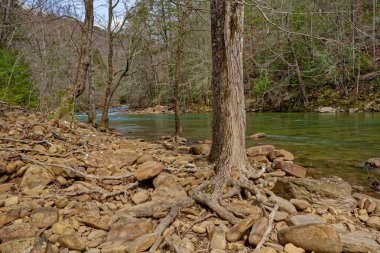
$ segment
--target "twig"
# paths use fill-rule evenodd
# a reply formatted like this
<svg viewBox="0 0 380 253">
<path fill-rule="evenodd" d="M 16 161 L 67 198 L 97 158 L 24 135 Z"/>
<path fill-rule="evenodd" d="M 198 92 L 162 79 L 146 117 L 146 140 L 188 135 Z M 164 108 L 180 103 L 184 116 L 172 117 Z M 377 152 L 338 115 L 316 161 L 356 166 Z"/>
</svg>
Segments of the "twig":
<svg viewBox="0 0 380 253">
<path fill-rule="evenodd" d="M 54 168 L 54 167 L 58 167 L 70 172 L 72 172 L 79 176 L 90 179 L 99 180 L 119 180 L 132 177 L 134 173 L 129 173 L 118 176 L 101 176 L 91 175 L 80 171 L 68 166 L 58 164 L 54 164 L 43 162 L 38 161 L 25 156 L 21 155 L 22 160 L 32 163 L 44 166 L 50 166 Z"/>
<path fill-rule="evenodd" d="M 272 230 L 273 223 L 274 217 L 278 209 L 278 205 L 276 204 L 273 209 L 269 217 L 269 220 L 268 225 L 264 233 L 262 238 L 258 244 L 257 245 L 255 249 L 255 250 L 259 250 L 267 240 L 268 239 L 270 234 Z"/>
</svg>

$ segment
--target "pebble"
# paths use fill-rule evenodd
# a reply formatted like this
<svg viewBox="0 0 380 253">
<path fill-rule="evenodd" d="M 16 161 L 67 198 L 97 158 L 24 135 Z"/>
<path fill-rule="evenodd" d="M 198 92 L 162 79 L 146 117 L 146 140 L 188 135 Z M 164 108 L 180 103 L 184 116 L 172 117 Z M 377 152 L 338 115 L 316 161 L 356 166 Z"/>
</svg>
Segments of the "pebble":
<svg viewBox="0 0 380 253">
<path fill-rule="evenodd" d="M 310 206 L 309 202 L 305 200 L 294 199 L 290 199 L 290 203 L 291 203 L 295 206 L 298 211 L 302 211 L 306 209 Z"/>
<path fill-rule="evenodd" d="M 284 251 L 287 253 L 305 253 L 305 250 L 301 248 L 295 246 L 291 243 L 289 243 L 285 245 Z"/>
<path fill-rule="evenodd" d="M 198 225 L 194 225 L 192 228 L 192 231 L 196 233 L 202 234 L 206 233 L 206 228 Z"/>
</svg>

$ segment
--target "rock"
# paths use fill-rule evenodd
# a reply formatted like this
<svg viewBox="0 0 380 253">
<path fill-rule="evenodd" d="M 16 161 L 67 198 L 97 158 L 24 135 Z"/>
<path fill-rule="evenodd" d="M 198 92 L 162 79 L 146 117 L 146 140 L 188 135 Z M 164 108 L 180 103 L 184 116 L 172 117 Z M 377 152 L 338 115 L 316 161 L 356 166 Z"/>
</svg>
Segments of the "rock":
<svg viewBox="0 0 380 253">
<path fill-rule="evenodd" d="M 194 155 L 208 155 L 210 152 L 211 146 L 208 144 L 199 144 L 197 145 L 196 145 L 190 148 L 189 152 Z"/>
<path fill-rule="evenodd" d="M 10 197 L 4 200 L 4 205 L 5 207 L 17 205 L 19 202 L 19 197 L 17 196 L 13 196 L 11 197 Z"/>
<path fill-rule="evenodd" d="M 262 238 L 268 224 L 268 220 L 266 217 L 262 217 L 253 224 L 255 225 L 253 225 L 250 233 L 248 239 L 249 244 L 255 246 L 259 243 Z"/>
<path fill-rule="evenodd" d="M 136 180 L 141 181 L 157 176 L 164 168 L 163 164 L 160 164 L 162 163 L 151 161 L 153 162 L 147 162 L 138 166 L 137 170 L 135 171 L 134 176 Z"/>
<path fill-rule="evenodd" d="M 128 244 L 127 248 L 127 252 L 130 253 L 139 253 L 145 251 L 151 247 L 155 242 L 158 238 L 159 237 L 155 234 L 153 233 L 151 234 L 147 234 L 140 237 L 129 244 Z"/>
<path fill-rule="evenodd" d="M 358 201 L 358 204 L 360 204 L 363 199 L 368 199 L 376 204 L 376 206 L 380 207 L 380 199 L 377 199 L 367 195 L 359 193 L 354 193 L 353 192 L 352 197 Z M 363 203 L 364 205 L 364 202 Z M 364 209 L 364 206 L 363 207 Z"/>
<path fill-rule="evenodd" d="M 18 239 L 27 238 L 31 238 L 37 236 L 39 230 L 35 227 L 27 223 L 17 223 L 19 224 L 14 224 L 0 229 L 0 239 L 2 243 L 13 240 Z"/>
<path fill-rule="evenodd" d="M 33 212 L 31 216 L 31 220 L 34 225 L 39 228 L 48 228 L 58 221 L 58 209 L 51 207 L 41 207 L 39 208 L 38 208 Z"/>
<path fill-rule="evenodd" d="M 213 169 L 209 169 L 205 168 L 206 169 L 201 168 L 203 169 L 199 169 L 198 171 L 194 173 L 194 177 L 198 179 L 205 178 L 203 179 L 208 178 L 214 175 L 214 171 Z"/>
<path fill-rule="evenodd" d="M 289 215 L 287 212 L 280 211 L 276 212 L 276 213 L 274 217 L 274 220 L 278 222 L 286 219 Z"/>
<path fill-rule="evenodd" d="M 126 246 L 122 245 L 108 245 L 104 247 L 103 246 L 101 253 L 123 253 L 127 252 L 127 250 Z"/>
<path fill-rule="evenodd" d="M 347 226 L 345 224 L 339 223 L 335 223 L 330 225 L 333 226 L 336 231 L 340 234 L 343 233 L 347 233 L 348 231 Z"/>
<path fill-rule="evenodd" d="M 65 222 L 58 222 L 54 224 L 51 229 L 54 234 L 61 235 L 71 235 L 75 233 L 75 231 L 71 226 L 71 225 Z"/>
<path fill-rule="evenodd" d="M 331 206 L 338 210 L 348 211 L 351 212 L 356 206 L 356 201 L 351 196 L 351 187 L 348 183 L 337 177 L 316 179 L 308 178 L 301 179 L 297 178 L 286 177 L 278 179 L 272 191 L 282 197 L 288 199 L 295 198 L 308 201 L 310 203 L 325 206 Z"/>
<path fill-rule="evenodd" d="M 262 215 L 262 209 L 254 205 L 243 202 L 237 201 L 233 201 L 235 202 L 228 203 L 224 203 L 223 206 L 225 206 L 227 210 L 228 210 L 241 217 L 243 217 L 254 214 L 255 215 L 258 217 L 255 219 L 259 219 Z"/>
<path fill-rule="evenodd" d="M 285 172 L 289 175 L 294 176 L 300 178 L 304 178 L 306 175 L 306 169 L 303 167 L 292 162 L 286 161 L 282 161 L 278 162 L 275 162 L 275 169 L 279 169 Z"/>
<path fill-rule="evenodd" d="M 374 253 L 380 253 L 380 244 L 379 244 L 375 241 L 376 239 L 376 235 L 363 231 L 356 231 L 354 232 L 347 233 L 343 234 L 340 234 L 340 238 L 343 245 L 343 250 L 344 252 L 353 253 L 365 253 L 369 252 Z"/>
<path fill-rule="evenodd" d="M 12 183 L 2 183 L 4 184 L 0 184 L 0 193 L 8 192 L 13 189 L 15 185 Z"/>
<path fill-rule="evenodd" d="M 323 113 L 335 113 L 336 111 L 336 109 L 332 107 L 326 107 L 320 106 L 322 107 L 318 107 L 316 110 L 316 112 Z"/>
<path fill-rule="evenodd" d="M 290 199 L 290 203 L 292 203 L 298 211 L 302 211 L 306 209 L 310 206 L 309 202 L 308 202 L 304 200 L 294 199 Z"/>
<path fill-rule="evenodd" d="M 262 138 L 266 136 L 266 134 L 264 133 L 258 132 L 260 133 L 256 133 L 250 136 L 250 138 L 255 140 L 256 139 Z"/>
<path fill-rule="evenodd" d="M 21 188 L 33 188 L 37 186 L 45 186 L 49 184 L 54 178 L 54 173 L 49 169 L 48 168 L 37 165 L 31 165 L 26 171 L 23 177 L 22 178 L 20 185 Z"/>
<path fill-rule="evenodd" d="M 269 154 L 275 150 L 274 146 L 272 145 L 260 145 L 262 146 L 258 146 L 247 148 L 247 150 L 246 151 L 248 156 L 252 157 L 261 155 L 265 156 L 269 156 Z"/>
<path fill-rule="evenodd" d="M 308 225 L 294 226 L 286 228 L 281 229 L 278 233 L 278 239 L 281 244 L 285 245 L 291 243 L 308 251 L 322 252 L 327 253 L 342 253 L 342 244 L 339 236 L 332 226 L 323 224 L 310 224 Z"/>
<path fill-rule="evenodd" d="M 249 157 L 249 162 L 253 165 L 255 166 L 268 165 L 270 164 L 270 162 L 266 156 L 260 155 L 261 156 Z"/>
<path fill-rule="evenodd" d="M 364 106 L 364 110 L 366 111 L 375 112 L 379 112 L 380 110 L 380 99 L 375 99 L 374 101 L 370 102 Z"/>
<path fill-rule="evenodd" d="M 217 225 L 219 226 L 214 226 L 212 230 L 211 235 L 210 245 L 211 249 L 219 249 L 223 250 L 225 249 L 227 244 L 226 239 L 226 232 L 227 228 L 223 225 Z"/>
<path fill-rule="evenodd" d="M 202 227 L 202 226 L 195 225 L 192 227 L 192 231 L 196 233 L 201 234 L 206 233 L 206 228 Z"/>
<path fill-rule="evenodd" d="M 7 164 L 6 169 L 7 173 L 10 174 L 15 173 L 21 168 L 26 165 L 25 164 L 23 161 L 18 160 Z"/>
<path fill-rule="evenodd" d="M 138 192 L 132 196 L 132 199 L 133 203 L 138 204 L 140 204 L 146 202 L 148 200 L 149 196 L 147 192 L 148 191 L 142 191 Z"/>
<path fill-rule="evenodd" d="M 358 208 L 366 210 L 369 213 L 371 213 L 375 211 L 376 209 L 376 204 L 372 199 L 368 198 L 363 198 L 358 201 Z"/>
<path fill-rule="evenodd" d="M 262 248 L 258 250 L 255 250 L 251 253 L 277 253 L 276 250 L 270 247 L 262 247 Z"/>
<path fill-rule="evenodd" d="M 84 251 L 86 247 L 86 245 L 84 241 L 80 236 L 81 235 L 74 233 L 76 234 L 68 235 L 60 235 L 57 241 L 61 244 L 60 245 L 71 250 Z"/>
<path fill-rule="evenodd" d="M 270 200 L 278 204 L 279 208 L 280 211 L 284 211 L 290 214 L 296 214 L 297 212 L 297 211 L 293 204 L 287 200 L 282 198 L 274 195 L 270 197 Z"/>
<path fill-rule="evenodd" d="M 369 218 L 366 223 L 367 223 L 368 226 L 377 230 L 380 231 L 380 217 L 372 216 L 373 217 L 369 217 Z"/>
<path fill-rule="evenodd" d="M 297 247 L 290 243 L 289 243 L 285 245 L 284 251 L 287 253 L 305 253 L 305 250 L 301 248 Z"/>
<path fill-rule="evenodd" d="M 137 161 L 137 157 L 136 153 L 131 150 L 127 149 L 119 149 L 117 150 L 112 150 L 94 151 L 89 154 L 85 159 L 85 163 L 90 166 L 95 168 L 116 169 L 120 169 L 125 166 L 131 166 Z"/>
<path fill-rule="evenodd" d="M 110 230 L 107 236 L 107 241 L 112 243 L 116 245 L 124 243 L 124 242 L 133 240 L 145 234 L 151 233 L 153 230 L 153 223 L 149 220 L 142 219 L 138 220 L 133 219 L 125 222 L 119 222 L 112 225 Z"/>
<path fill-rule="evenodd" d="M 35 238 L 28 238 L 18 239 L 10 241 L 4 242 L 0 245 L 0 252 L 5 253 L 52 253 L 52 247 L 48 240 L 44 237 L 39 237 Z"/>
<path fill-rule="evenodd" d="M 213 249 L 209 252 L 212 253 L 225 253 L 225 251 L 220 249 Z"/>
<path fill-rule="evenodd" d="M 364 165 L 365 167 L 373 169 L 374 168 L 380 169 L 380 158 L 370 158 L 372 159 L 368 159 L 365 163 Z"/>
<path fill-rule="evenodd" d="M 235 242 L 241 239 L 245 234 L 248 230 L 255 222 L 257 220 L 262 216 L 260 214 L 260 216 L 256 214 L 251 214 L 236 224 L 228 231 L 226 235 L 226 239 L 230 242 Z"/>
<path fill-rule="evenodd" d="M 325 222 L 325 220 L 321 217 L 319 215 L 311 214 L 307 214 L 303 215 L 296 215 L 289 218 L 288 217 L 287 223 L 291 226 L 296 226 L 310 224 L 324 224 Z"/>
<path fill-rule="evenodd" d="M 107 224 L 101 221 L 97 218 L 88 216 L 85 217 L 78 220 L 83 223 L 87 226 L 97 229 L 99 229 L 107 231 L 110 229 L 110 226 Z"/>
<path fill-rule="evenodd" d="M 64 197 L 65 198 L 58 198 L 55 200 L 55 204 L 57 207 L 58 208 L 62 208 L 66 207 L 69 203 L 69 202 L 68 198 Z"/>
<path fill-rule="evenodd" d="M 3 226 L 19 218 L 20 217 L 19 212 L 13 211 L 5 213 L 0 213 L 0 226 Z"/>
<path fill-rule="evenodd" d="M 282 158 L 283 161 L 293 161 L 294 159 L 294 155 L 290 152 L 283 149 L 279 149 L 281 150 L 274 150 L 274 156 L 277 158 Z"/>
</svg>

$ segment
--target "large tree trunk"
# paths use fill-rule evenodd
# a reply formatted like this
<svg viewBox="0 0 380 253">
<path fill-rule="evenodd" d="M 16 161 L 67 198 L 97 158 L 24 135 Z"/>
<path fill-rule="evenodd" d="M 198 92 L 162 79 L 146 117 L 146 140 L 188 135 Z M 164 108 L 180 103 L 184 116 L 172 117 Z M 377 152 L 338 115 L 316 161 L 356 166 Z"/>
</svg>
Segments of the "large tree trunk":
<svg viewBox="0 0 380 253">
<path fill-rule="evenodd" d="M 75 78 L 73 83 L 69 87 L 66 93 L 63 97 L 61 101 L 60 105 L 57 111 L 57 117 L 62 118 L 68 116 L 73 111 L 75 99 L 81 95 L 82 95 L 85 90 L 89 69 L 91 63 L 92 47 L 92 43 L 94 20 L 94 11 L 93 0 L 85 0 L 85 20 L 82 29 L 81 42 L 77 70 Z"/>
<path fill-rule="evenodd" d="M 108 11 L 108 24 L 107 28 L 108 44 L 108 69 L 107 80 L 105 88 L 105 93 L 102 111 L 101 126 L 101 128 L 106 129 L 108 128 L 109 121 L 108 116 L 108 111 L 110 106 L 111 94 L 111 89 L 113 85 L 113 77 L 114 73 L 113 66 L 113 35 L 112 31 L 113 15 L 113 1 L 109 0 Z"/>
<path fill-rule="evenodd" d="M 239 193 L 241 188 L 246 188 L 258 195 L 259 192 L 253 183 L 248 182 L 249 179 L 258 177 L 250 165 L 246 156 L 245 141 L 246 116 L 244 102 L 243 63 L 243 22 L 244 0 L 239 0 L 235 1 L 229 0 L 211 0 L 212 59 L 213 63 L 212 70 L 213 108 L 213 144 L 210 159 L 215 161 L 216 174 L 211 180 L 204 183 L 194 191 L 194 196 L 195 200 L 202 204 L 206 205 L 221 217 L 234 224 L 240 220 L 224 207 L 221 200 L 225 190 L 230 186 L 232 190 L 226 193 L 228 195 L 234 195 Z M 212 194 L 208 194 L 211 190 Z"/>
</svg>

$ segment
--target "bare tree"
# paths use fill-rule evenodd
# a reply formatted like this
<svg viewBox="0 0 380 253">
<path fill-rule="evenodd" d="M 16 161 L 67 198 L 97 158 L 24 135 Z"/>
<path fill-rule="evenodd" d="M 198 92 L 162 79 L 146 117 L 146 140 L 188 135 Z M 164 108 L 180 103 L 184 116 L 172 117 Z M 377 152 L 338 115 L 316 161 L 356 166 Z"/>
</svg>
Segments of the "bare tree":
<svg viewBox="0 0 380 253">
<path fill-rule="evenodd" d="M 248 185 L 245 183 L 250 178 L 255 178 L 254 172 L 247 158 L 245 147 L 245 139 L 246 117 L 244 103 L 243 60 L 243 21 L 244 1 L 218 0 L 211 0 L 211 9 L 212 65 L 213 110 L 213 141 L 210 159 L 216 162 L 215 167 L 217 174 L 211 180 L 204 183 L 195 190 L 194 197 L 197 201 L 208 206 L 220 216 L 233 224 L 237 223 L 240 220 L 224 207 L 220 201 L 225 189 L 228 184 L 234 191 L 244 185 Z M 213 194 L 208 194 L 211 190 Z"/>
<path fill-rule="evenodd" d="M 93 0 L 84 0 L 85 12 L 85 18 L 83 26 L 81 28 L 81 42 L 79 52 L 79 56 L 77 69 L 74 81 L 69 87 L 63 98 L 57 111 L 57 117 L 60 118 L 65 117 L 69 115 L 73 112 L 75 100 L 77 98 L 85 92 L 86 82 L 91 62 L 92 50 L 94 19 L 94 9 Z"/>
</svg>

